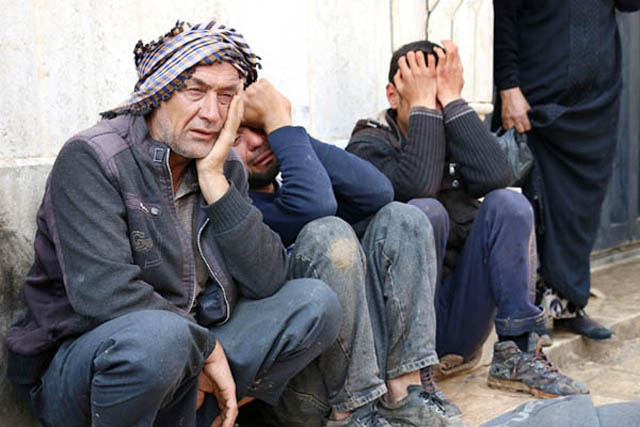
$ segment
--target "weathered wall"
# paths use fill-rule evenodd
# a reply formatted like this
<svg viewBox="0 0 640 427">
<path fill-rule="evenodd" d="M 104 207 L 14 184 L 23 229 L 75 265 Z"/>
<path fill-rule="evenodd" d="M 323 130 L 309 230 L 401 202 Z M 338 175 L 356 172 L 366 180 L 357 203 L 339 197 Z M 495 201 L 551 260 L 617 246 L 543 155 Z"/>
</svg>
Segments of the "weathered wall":
<svg viewBox="0 0 640 427">
<path fill-rule="evenodd" d="M 122 103 L 136 82 L 132 51 L 137 39 L 147 42 L 168 31 L 178 18 L 195 23 L 215 18 L 236 28 L 243 33 L 255 52 L 263 58 L 261 76 L 268 78 L 292 101 L 295 121 L 320 139 L 344 145 L 357 118 L 374 115 L 387 106 L 384 92 L 389 58 L 394 47 L 424 37 L 429 22 L 429 38 L 454 38 L 460 45 L 464 60 L 473 57 L 473 65 L 465 63 L 466 95 L 470 101 L 486 102 L 491 80 L 489 37 L 492 27 L 487 11 L 492 0 L 441 0 L 437 2 L 422 0 L 226 0 L 222 1 L 202 0 L 114 0 L 109 2 L 94 0 L 27 0 L 19 2 L 3 1 L 0 17 L 0 83 L 3 93 L 0 97 L 0 326 L 0 341 L 4 341 L 7 327 L 22 311 L 20 292 L 22 280 L 31 262 L 36 210 L 41 200 L 46 178 L 57 152 L 68 136 L 97 122 L 98 113 Z M 32 421 L 10 395 L 3 373 L 6 362 L 6 352 L 3 345 L 0 357 L 0 425 L 30 425 Z M 467 49 L 485 48 L 489 62 L 480 62 Z M 483 41 L 473 42 L 479 34 Z M 477 24 L 478 19 L 485 21 L 483 26 Z"/>
</svg>

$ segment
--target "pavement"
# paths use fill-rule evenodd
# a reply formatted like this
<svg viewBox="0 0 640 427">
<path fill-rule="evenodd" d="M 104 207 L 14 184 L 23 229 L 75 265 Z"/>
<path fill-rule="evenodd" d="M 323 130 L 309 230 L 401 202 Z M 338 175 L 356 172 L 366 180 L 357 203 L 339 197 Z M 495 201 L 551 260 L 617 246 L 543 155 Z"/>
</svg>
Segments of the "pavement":
<svg viewBox="0 0 640 427">
<path fill-rule="evenodd" d="M 593 293 L 586 310 L 589 315 L 612 329 L 614 333 L 614 338 L 600 342 L 589 340 L 565 330 L 554 329 L 553 345 L 544 350 L 548 357 L 562 372 L 586 383 L 589 387 L 594 405 L 640 400 L 640 256 L 595 269 L 592 273 L 592 285 Z M 469 426 L 477 426 L 534 398 L 527 394 L 490 389 L 486 383 L 493 347 L 496 338 L 493 334 L 484 346 L 482 360 L 478 368 L 467 374 L 440 380 L 438 384 L 448 397 L 458 404 L 463 412 L 462 418 Z"/>
</svg>

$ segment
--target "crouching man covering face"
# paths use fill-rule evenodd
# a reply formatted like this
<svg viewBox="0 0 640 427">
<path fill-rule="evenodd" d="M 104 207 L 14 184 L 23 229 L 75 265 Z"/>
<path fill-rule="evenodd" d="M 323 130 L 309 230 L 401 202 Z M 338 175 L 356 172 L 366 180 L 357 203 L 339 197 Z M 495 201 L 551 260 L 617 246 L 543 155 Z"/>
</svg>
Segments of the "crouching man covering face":
<svg viewBox="0 0 640 427">
<path fill-rule="evenodd" d="M 432 229 L 425 215 L 413 206 L 393 201 L 393 189 L 388 179 L 371 164 L 339 148 L 310 137 L 304 128 L 291 125 L 290 102 L 266 80 L 260 80 L 247 88 L 245 95 L 245 116 L 234 146 L 249 170 L 250 196 L 263 214 L 265 222 L 276 231 L 290 248 L 291 267 L 288 278 L 314 277 L 324 281 L 338 294 L 343 311 L 343 320 L 336 342 L 290 382 L 276 407 L 264 409 L 275 418 L 275 425 L 309 427 L 416 425 L 453 425 L 462 423 L 449 409 L 454 407 L 435 386 L 429 375 L 421 383 L 420 368 L 425 370 L 438 361 L 435 350 L 435 315 L 433 301 L 437 269 Z M 281 182 L 275 179 L 280 170 L 282 174 Z"/>
<path fill-rule="evenodd" d="M 157 42 L 136 46 L 135 57 L 139 79 L 132 97 L 125 105 L 102 114 L 108 119 L 72 137 L 61 150 L 51 172 L 38 218 L 35 263 L 23 286 L 29 314 L 8 333 L 9 376 L 26 397 L 45 425 L 66 426 L 178 426 L 219 424 L 232 427 L 237 413 L 237 398 L 252 396 L 275 405 L 288 381 L 334 341 L 342 318 L 337 295 L 318 279 L 285 280 L 288 260 L 279 236 L 263 224 L 261 215 L 247 197 L 247 179 L 242 164 L 230 149 L 243 113 L 243 84 L 255 81 L 257 60 L 240 34 L 215 22 L 191 27 L 180 23 Z"/>
<path fill-rule="evenodd" d="M 544 311 L 534 304 L 534 287 L 532 269 L 535 260 L 532 207 L 520 193 L 505 189 L 512 178 L 506 157 L 493 136 L 461 97 L 463 82 L 462 66 L 456 44 L 444 41 L 445 50 L 426 41 L 418 41 L 402 47 L 392 55 L 386 92 L 391 107 L 382 114 L 379 121 L 365 120 L 358 122 L 346 150 L 374 163 L 393 183 L 396 199 L 417 206 L 427 214 L 434 228 L 442 277 L 436 292 L 435 302 L 437 317 L 437 350 L 441 360 L 441 370 L 445 375 L 473 367 L 479 360 L 483 344 L 494 325 L 499 339 L 495 346 L 488 382 L 493 387 L 530 392 L 535 395 L 547 397 L 588 392 L 586 386 L 559 373 L 536 348 L 537 336 L 534 331 L 544 324 Z"/>
</svg>

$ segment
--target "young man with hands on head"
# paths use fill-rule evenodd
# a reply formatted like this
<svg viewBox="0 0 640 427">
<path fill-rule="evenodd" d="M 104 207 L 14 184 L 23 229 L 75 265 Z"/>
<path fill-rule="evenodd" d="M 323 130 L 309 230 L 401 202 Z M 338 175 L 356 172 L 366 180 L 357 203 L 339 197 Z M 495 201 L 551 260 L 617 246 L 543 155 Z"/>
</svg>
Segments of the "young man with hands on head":
<svg viewBox="0 0 640 427">
<path fill-rule="evenodd" d="M 532 331 L 543 324 L 545 313 L 534 304 L 534 284 L 532 280 L 532 267 L 535 263 L 532 209 L 527 200 L 518 193 L 504 189 L 512 179 L 506 156 L 477 115 L 462 98 L 463 70 L 457 47 L 452 41 L 443 41 L 443 48 L 426 41 L 417 41 L 401 47 L 392 56 L 386 91 L 390 107 L 376 120 L 358 121 L 346 150 L 375 164 L 392 182 L 397 200 L 419 207 L 429 218 L 434 229 L 440 271 L 435 300 L 437 319 L 437 353 L 441 357 L 440 370 L 444 373 L 452 373 L 475 365 L 479 359 L 482 346 L 494 324 L 499 338 L 495 346 L 488 382 L 491 387 L 528 391 L 537 396 L 553 396 L 588 392 L 584 385 L 559 373 L 536 346 L 537 335 Z M 422 375 L 429 378 L 430 372 L 426 368 Z"/>
</svg>

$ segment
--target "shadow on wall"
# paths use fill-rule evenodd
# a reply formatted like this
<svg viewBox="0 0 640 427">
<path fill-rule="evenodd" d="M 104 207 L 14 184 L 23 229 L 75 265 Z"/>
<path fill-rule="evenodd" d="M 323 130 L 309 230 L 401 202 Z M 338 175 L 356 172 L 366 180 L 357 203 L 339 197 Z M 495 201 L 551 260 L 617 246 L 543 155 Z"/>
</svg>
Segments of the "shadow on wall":
<svg viewBox="0 0 640 427">
<path fill-rule="evenodd" d="M 3 426 L 29 427 L 39 425 L 15 393 L 11 385 L 6 378 L 7 351 L 4 343 L 8 327 L 23 315 L 25 306 L 22 294 L 22 287 L 23 281 L 33 261 L 32 243 L 14 231 L 7 229 L 6 225 L 5 216 L 0 213 L 0 338 L 2 342 L 0 356 L 0 419 Z"/>
</svg>

